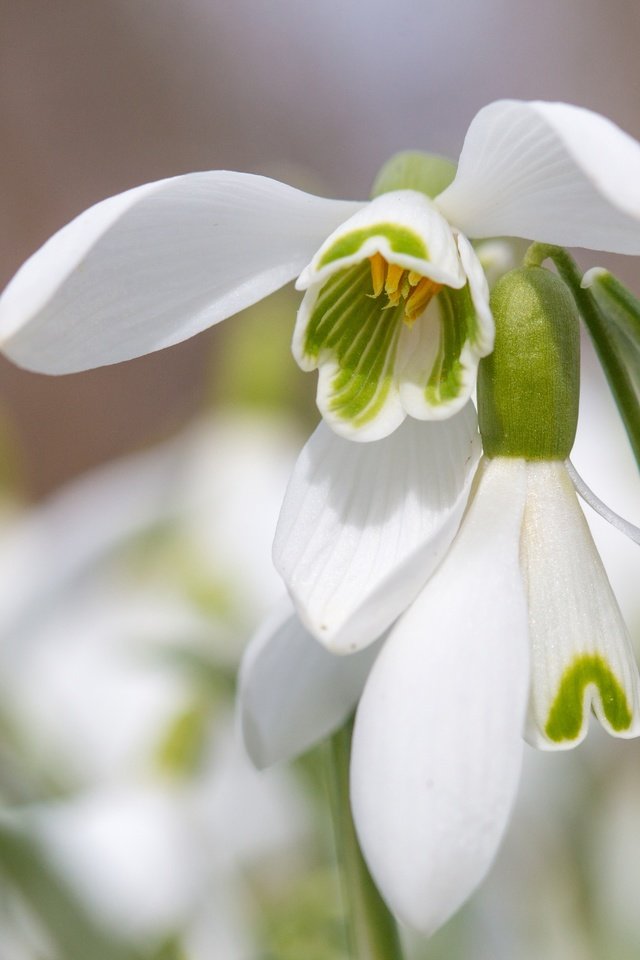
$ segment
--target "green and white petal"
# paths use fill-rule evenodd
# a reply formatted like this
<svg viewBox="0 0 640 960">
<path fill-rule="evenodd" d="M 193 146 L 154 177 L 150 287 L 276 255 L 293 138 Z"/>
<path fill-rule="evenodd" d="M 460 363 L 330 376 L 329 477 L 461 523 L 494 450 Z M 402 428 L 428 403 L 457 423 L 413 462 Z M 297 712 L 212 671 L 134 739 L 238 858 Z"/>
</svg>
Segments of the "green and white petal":
<svg viewBox="0 0 640 960">
<path fill-rule="evenodd" d="M 528 649 L 526 604 L 518 556 L 526 482 L 524 461 L 500 459 L 485 463 L 473 499 L 451 550 L 421 594 L 391 632 L 369 676 L 357 712 L 352 748 L 351 789 L 353 815 L 362 849 L 377 886 L 393 912 L 409 926 L 428 935 L 445 922 L 480 883 L 492 861 L 504 832 L 518 783 L 523 746 L 522 732 L 528 693 Z"/>
<path fill-rule="evenodd" d="M 0 298 L 0 347 L 15 363 L 39 372 L 60 374 L 122 361 L 177 343 L 249 306 L 296 277 L 327 234 L 360 208 L 361 204 L 321 199 L 264 177 L 215 170 L 176 177 L 141 186 L 96 204 L 63 228 L 23 265 Z"/>
<path fill-rule="evenodd" d="M 460 289 L 443 288 L 419 319 L 412 325 L 403 324 L 398 345 L 399 394 L 402 406 L 409 415 L 421 419 L 437 419 L 449 417 L 463 407 L 471 395 L 475 386 L 479 359 L 492 351 L 494 338 L 494 324 L 489 305 L 489 291 L 483 269 L 470 243 L 461 234 L 457 239 L 462 264 L 467 276 L 467 283 Z"/>
<path fill-rule="evenodd" d="M 501 100 L 482 108 L 473 120 L 467 132 L 454 181 L 434 201 L 446 218 L 470 237 L 515 236 L 565 246 L 576 246 L 636 255 L 640 253 L 640 145 L 609 120 L 588 110 L 562 103 L 528 102 Z"/>
<path fill-rule="evenodd" d="M 640 735 L 640 687 L 637 669 L 628 633 L 564 463 L 557 461 L 527 463 L 527 500 L 523 525 L 521 555 L 529 602 L 529 622 L 532 652 L 532 687 L 526 738 L 536 747 L 549 750 L 570 748 L 581 742 L 587 734 L 590 707 L 607 731 L 620 738 Z"/>
<path fill-rule="evenodd" d="M 386 261 L 445 285 L 459 288 L 464 285 L 465 279 L 459 260 L 454 237 L 449 224 L 425 195 L 413 190 L 402 190 L 386 193 L 369 202 L 333 232 L 320 247 L 297 281 L 296 288 L 306 290 L 317 284 L 322 284 L 335 273 L 357 264 L 379 252 Z"/>
<path fill-rule="evenodd" d="M 493 350 L 495 335 L 495 326 L 490 307 L 490 294 L 485 267 L 476 251 L 466 237 L 458 232 L 456 239 L 462 264 L 467 280 L 468 290 L 475 314 L 475 322 L 471 327 L 468 337 L 471 347 L 480 358 L 486 356 Z"/>
<path fill-rule="evenodd" d="M 459 414 L 444 422 L 421 422 L 408 420 L 392 435 L 374 444 L 354 444 L 337 436 L 322 422 L 300 455 L 285 497 L 274 542 L 274 562 L 286 583 L 300 617 L 309 631 L 335 653 L 351 653 L 365 646 L 385 631 L 412 601 L 445 554 L 457 530 L 466 502 L 480 451 L 475 412 L 470 402 Z"/>
<path fill-rule="evenodd" d="M 403 306 L 389 309 L 384 297 L 371 297 L 371 277 L 369 261 L 333 275 L 320 290 L 317 286 L 305 295 L 298 314 L 293 342 L 293 353 L 303 370 L 311 370 L 320 367 L 317 391 L 317 405 L 324 419 L 335 432 L 350 439 L 364 441 L 379 440 L 395 430 L 406 416 L 398 395 L 395 376 L 398 346 L 402 328 Z"/>
<path fill-rule="evenodd" d="M 373 662 L 379 651 L 380 642 L 351 657 L 340 657 L 330 653 L 310 635 L 297 618 L 290 601 L 286 599 L 259 629 L 249 645 L 242 661 L 239 684 L 239 707 L 244 741 L 253 763 L 260 769 L 279 761 L 289 759 L 303 752 L 338 729 L 354 710 Z"/>
</svg>

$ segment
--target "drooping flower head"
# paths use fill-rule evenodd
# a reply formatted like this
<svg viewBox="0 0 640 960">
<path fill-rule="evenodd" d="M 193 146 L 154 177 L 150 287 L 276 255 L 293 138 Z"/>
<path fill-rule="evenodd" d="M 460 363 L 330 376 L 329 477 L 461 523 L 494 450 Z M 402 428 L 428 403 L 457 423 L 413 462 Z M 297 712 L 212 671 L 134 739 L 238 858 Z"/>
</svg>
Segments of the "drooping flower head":
<svg viewBox="0 0 640 960">
<path fill-rule="evenodd" d="M 444 534 L 444 516 L 451 520 L 458 508 L 431 500 L 432 526 L 424 525 L 421 552 L 403 531 L 408 512 L 399 520 L 390 510 L 386 538 L 397 532 L 394 560 L 381 560 L 385 577 L 374 585 L 394 604 L 400 602 L 399 575 L 416 566 L 424 575 L 415 600 L 375 645 L 365 646 L 363 635 L 375 633 L 373 585 L 358 610 L 328 640 L 315 620 L 320 587 L 304 583 L 307 550 L 318 553 L 319 545 L 300 536 L 317 496 L 320 471 L 311 472 L 312 449 L 301 456 L 281 517 L 289 551 L 300 545 L 300 561 L 286 570 L 306 622 L 327 646 L 344 654 L 357 647 L 360 652 L 340 657 L 321 650 L 292 612 L 265 626 L 249 649 L 242 673 L 241 696 L 247 746 L 260 766 L 299 751 L 338 725 L 357 704 L 351 767 L 351 797 L 356 828 L 371 872 L 393 912 L 409 925 L 428 934 L 444 922 L 472 892 L 488 870 L 504 832 L 518 785 L 524 735 L 537 748 L 551 750 L 572 748 L 585 737 L 592 708 L 608 733 L 626 738 L 640 734 L 640 681 L 627 631 L 577 499 L 566 464 L 576 433 L 579 383 L 579 341 L 576 309 L 569 291 L 553 273 L 539 268 L 515 271 L 498 282 L 491 300 L 496 322 L 495 351 L 481 363 L 478 390 L 480 425 L 485 453 L 478 465 L 471 432 L 466 450 L 460 442 L 458 488 L 467 509 L 455 539 Z M 323 597 L 325 615 L 343 601 L 346 593 L 336 581 Z M 329 482 L 324 498 L 327 513 L 342 509 Z M 354 538 L 357 525 L 353 506 L 342 510 Z M 382 442 L 392 461 L 396 433 Z M 334 551 L 339 557 L 350 537 L 344 532 Z M 389 475 L 379 478 L 392 504 Z M 475 476 L 470 495 L 464 461 Z M 365 563 L 355 548 L 350 555 L 356 567 Z M 378 628 L 388 628 L 388 612 L 377 620 Z M 422 520 L 428 516 L 426 496 L 422 505 Z M 448 471 L 457 460 L 452 448 Z M 371 535 L 364 523 L 360 539 Z M 401 554 L 403 536 L 409 562 Z M 443 424 L 421 424 L 423 431 Z"/>
</svg>

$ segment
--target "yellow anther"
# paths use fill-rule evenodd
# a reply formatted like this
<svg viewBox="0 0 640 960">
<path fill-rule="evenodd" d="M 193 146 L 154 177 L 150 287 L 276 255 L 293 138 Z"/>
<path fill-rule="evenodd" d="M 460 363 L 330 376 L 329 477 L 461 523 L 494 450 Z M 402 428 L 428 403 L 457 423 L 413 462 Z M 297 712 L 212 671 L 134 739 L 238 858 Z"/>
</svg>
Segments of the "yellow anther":
<svg viewBox="0 0 640 960">
<path fill-rule="evenodd" d="M 389 264 L 385 286 L 385 291 L 390 297 L 398 291 L 401 279 L 405 270 L 396 264 Z"/>
<path fill-rule="evenodd" d="M 439 284 L 428 278 L 423 277 L 415 287 L 411 295 L 407 300 L 405 306 L 405 320 L 410 326 L 424 310 L 434 295 L 435 295 L 442 289 L 442 284 Z"/>
<path fill-rule="evenodd" d="M 388 307 L 396 307 L 401 299 L 401 290 L 397 290 L 392 293 L 387 295 L 388 297 Z"/>
<path fill-rule="evenodd" d="M 373 290 L 374 297 L 378 297 L 382 292 L 384 288 L 387 264 L 385 260 L 381 254 L 378 252 L 369 258 L 371 266 L 371 270 Z"/>
<path fill-rule="evenodd" d="M 404 320 L 410 327 L 426 307 L 433 296 L 439 292 L 442 286 L 414 271 L 408 271 L 396 264 L 388 263 L 378 251 L 370 259 L 373 292 L 372 297 L 377 298 L 384 291 L 388 298 L 387 308 L 396 308 L 401 301 L 405 301 L 404 312 Z"/>
</svg>

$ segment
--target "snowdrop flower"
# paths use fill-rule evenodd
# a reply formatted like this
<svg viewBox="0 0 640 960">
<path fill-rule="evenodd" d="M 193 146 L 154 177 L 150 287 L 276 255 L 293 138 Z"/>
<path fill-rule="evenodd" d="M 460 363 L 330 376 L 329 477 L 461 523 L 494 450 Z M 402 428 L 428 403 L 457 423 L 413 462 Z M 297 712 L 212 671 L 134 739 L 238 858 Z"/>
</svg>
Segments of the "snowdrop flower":
<svg viewBox="0 0 640 960">
<path fill-rule="evenodd" d="M 495 351 L 481 365 L 478 396 L 484 455 L 478 466 L 461 529 L 434 574 L 427 555 L 414 552 L 408 564 L 423 572 L 423 588 L 385 638 L 348 658 L 314 650 L 312 637 L 293 616 L 262 630 L 249 649 L 242 672 L 241 703 L 247 745 L 258 766 L 295 753 L 337 725 L 358 704 L 352 750 L 351 795 L 354 818 L 365 857 L 382 894 L 399 919 L 427 934 L 442 924 L 468 896 L 489 869 L 513 804 L 521 766 L 524 733 L 532 745 L 549 751 L 573 747 L 586 736 L 590 707 L 608 732 L 625 738 L 640 735 L 640 685 L 629 637 L 581 510 L 566 463 L 574 439 L 578 412 L 579 340 L 577 318 L 571 295 L 555 275 L 537 268 L 515 271 L 498 282 L 492 300 L 497 325 Z M 287 529 L 287 542 L 299 545 L 303 570 L 308 545 Z M 295 476 L 283 513 L 287 525 L 292 497 L 301 502 Z M 333 603 L 340 602 L 342 583 L 332 583 Z M 468 473 L 462 471 L 461 498 L 466 499 Z M 323 664 L 311 673 L 304 669 L 314 658 Z M 363 506 L 365 516 L 377 507 L 373 500 Z M 312 506 L 320 488 L 305 493 Z M 347 653 L 351 647 L 333 643 L 335 652 Z M 388 492 L 388 475 L 377 479 Z M 334 552 L 348 547 L 348 534 Z M 327 499 L 338 497 L 328 484 Z M 295 517 L 291 526 L 306 530 Z"/>
<path fill-rule="evenodd" d="M 0 544 L 0 562 L 6 591 L 0 593 L 0 693 L 5 721 L 27 756 L 30 778 L 65 787 L 63 795 L 14 806 L 10 817 L 38 841 L 64 880 L 105 927 L 144 946 L 179 932 L 190 960 L 222 954 L 232 960 L 255 954 L 255 932 L 248 921 L 254 909 L 245 873 L 273 857 L 281 859 L 309 839 L 309 812 L 295 779 L 283 770 L 265 780 L 251 767 L 232 729 L 232 703 L 223 699 L 212 714 L 202 710 L 202 758 L 197 775 L 171 776 L 180 759 L 166 746 L 203 696 L 191 678 L 167 653 L 178 648 L 194 654 L 203 649 L 225 675 L 238 658 L 237 619 L 253 617 L 275 599 L 281 584 L 267 563 L 277 513 L 295 449 L 288 420 L 237 415 L 202 421 L 165 444 L 92 471 L 9 525 Z M 144 581 L 132 583 L 130 547 L 142 536 L 169 528 L 178 543 L 170 588 L 154 565 Z M 176 569 L 188 552 L 211 582 L 223 581 L 230 594 L 229 607 L 218 619 L 193 606 Z M 0 910 L 0 940 L 6 934 Z"/>
<path fill-rule="evenodd" d="M 450 552 L 476 473 L 480 449 L 471 396 L 479 361 L 493 350 L 494 326 L 484 274 L 470 240 L 504 235 L 626 253 L 640 254 L 640 145 L 597 114 L 562 104 L 499 101 L 481 110 L 470 125 L 455 174 L 435 161 L 404 158 L 384 169 L 367 204 L 317 198 L 264 178 L 225 172 L 191 174 L 143 186 L 94 206 L 58 233 L 23 266 L 0 299 L 0 345 L 9 358 L 33 370 L 58 374 L 123 360 L 178 342 L 235 313 L 297 277 L 305 293 L 294 332 L 293 352 L 304 369 L 319 369 L 318 403 L 324 421 L 303 452 L 291 482 L 276 535 L 275 558 L 301 619 L 286 611 L 253 652 L 243 679 L 248 730 L 253 726 L 262 762 L 297 738 L 309 742 L 316 722 L 326 733 L 352 706 L 375 653 L 371 645 L 407 610 L 388 638 L 367 681 L 355 733 L 353 799 L 363 847 L 382 892 L 400 916 L 420 929 L 431 929 L 454 910 L 487 870 L 513 800 L 526 699 L 529 630 L 524 575 L 535 587 L 536 550 L 519 558 L 520 532 L 552 489 L 567 489 L 558 464 L 568 455 L 567 438 L 552 452 L 488 453 L 492 461 L 479 472 L 463 528 Z M 601 715 L 615 732 L 635 732 L 635 679 L 599 640 L 594 649 L 580 648 L 579 689 L 601 690 Z M 532 697 L 530 735 L 555 745 L 577 740 L 583 733 L 582 713 L 572 726 L 563 712 L 549 728 L 550 716 L 563 689 L 563 656 Z M 309 667 L 281 698 L 306 688 L 318 716 L 285 730 L 271 704 L 275 688 L 255 682 L 259 674 L 273 678 L 288 649 Z M 337 679 L 339 662 L 356 671 L 328 701 L 311 695 L 314 678 Z M 269 725 L 258 720 L 263 706 L 276 733 L 270 746 Z M 560 701 L 581 702 L 569 684 Z M 546 539 L 532 539 L 543 556 Z M 444 642 L 424 642 L 427 631 Z M 333 652 L 355 654 L 338 662 Z M 527 423 L 536 418 L 525 402 Z"/>
<path fill-rule="evenodd" d="M 176 343 L 249 306 L 294 278 L 305 293 L 294 332 L 293 351 L 303 369 L 319 368 L 318 405 L 335 432 L 352 439 L 375 440 L 390 434 L 408 415 L 423 420 L 446 418 L 462 409 L 473 390 L 478 360 L 492 349 L 493 327 L 484 272 L 469 240 L 504 235 L 626 253 L 640 253 L 640 146 L 610 122 L 589 111 L 561 104 L 504 100 L 481 109 L 469 127 L 457 169 L 441 160 L 405 154 L 381 171 L 370 203 L 346 202 L 314 197 L 264 177 L 218 171 L 189 174 L 144 185 L 95 205 L 55 235 L 21 268 L 0 299 L 0 342 L 5 353 L 18 364 L 40 372 L 65 373 L 128 359 Z"/>
</svg>

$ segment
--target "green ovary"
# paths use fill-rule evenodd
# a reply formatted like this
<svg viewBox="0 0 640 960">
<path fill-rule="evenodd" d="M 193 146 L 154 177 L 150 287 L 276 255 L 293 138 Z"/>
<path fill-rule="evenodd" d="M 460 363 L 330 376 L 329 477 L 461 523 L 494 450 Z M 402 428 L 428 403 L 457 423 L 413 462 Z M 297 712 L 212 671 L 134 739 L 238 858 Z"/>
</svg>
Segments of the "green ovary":
<svg viewBox="0 0 640 960">
<path fill-rule="evenodd" d="M 383 237 L 387 239 L 391 249 L 394 253 L 425 260 L 429 259 L 427 247 L 421 237 L 408 228 L 389 223 L 383 223 L 352 231 L 338 238 L 324 253 L 317 267 L 322 268 L 328 264 L 353 255 L 358 252 L 366 240 L 372 237 Z"/>
<path fill-rule="evenodd" d="M 577 739 L 582 726 L 584 693 L 587 686 L 592 684 L 598 687 L 603 710 L 606 718 L 614 731 L 628 730 L 633 720 L 624 690 L 603 657 L 599 655 L 584 655 L 577 658 L 564 672 L 556 698 L 550 710 L 545 729 L 546 737 L 555 742 Z"/>
</svg>

